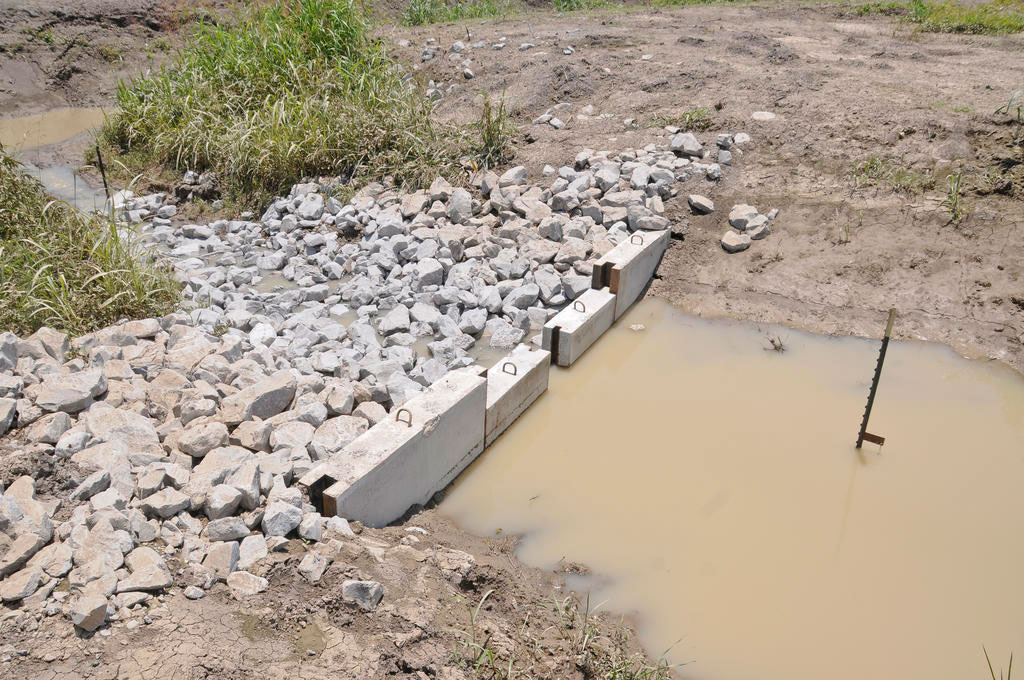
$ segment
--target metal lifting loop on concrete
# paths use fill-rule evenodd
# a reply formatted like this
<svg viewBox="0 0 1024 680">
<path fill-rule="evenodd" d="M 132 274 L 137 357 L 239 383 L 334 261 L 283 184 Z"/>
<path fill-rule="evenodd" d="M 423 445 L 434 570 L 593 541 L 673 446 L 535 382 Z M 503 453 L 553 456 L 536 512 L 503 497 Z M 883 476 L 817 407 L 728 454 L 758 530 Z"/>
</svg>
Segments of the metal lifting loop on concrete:
<svg viewBox="0 0 1024 680">
<path fill-rule="evenodd" d="M 395 421 L 404 423 L 411 428 L 412 424 L 412 414 L 408 409 L 404 408 L 400 408 L 396 414 Z M 402 420 L 401 416 L 403 412 L 408 416 L 408 420 Z"/>
<path fill-rule="evenodd" d="M 586 307 L 584 303 L 578 300 L 573 302 L 573 306 L 574 310 L 582 313 L 586 313 Z"/>
<path fill-rule="evenodd" d="M 639 234 L 633 234 L 630 239 L 630 243 L 634 245 L 643 245 L 644 241 L 643 236 Z"/>
<path fill-rule="evenodd" d="M 509 374 L 514 376 L 517 375 L 517 368 L 515 364 L 510 361 L 506 361 L 502 367 L 502 371 Z M 511 367 L 511 371 L 507 369 Z"/>
</svg>

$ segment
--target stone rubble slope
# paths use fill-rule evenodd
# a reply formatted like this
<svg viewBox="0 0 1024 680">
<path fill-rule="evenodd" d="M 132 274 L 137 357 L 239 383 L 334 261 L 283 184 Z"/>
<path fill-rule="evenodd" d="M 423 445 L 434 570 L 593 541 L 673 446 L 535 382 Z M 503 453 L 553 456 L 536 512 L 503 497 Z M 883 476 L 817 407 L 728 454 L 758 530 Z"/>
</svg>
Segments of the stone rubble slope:
<svg viewBox="0 0 1024 680">
<path fill-rule="evenodd" d="M 476 174 L 470 191 L 437 178 L 427 190 L 405 193 L 373 183 L 344 204 L 330 196 L 331 182 L 298 184 L 260 217 L 172 227 L 176 210 L 161 193 L 137 198 L 124 191 L 115 198 L 115 210 L 173 264 L 184 287 L 182 309 L 166 316 L 122 323 L 75 339 L 46 327 L 25 338 L 0 333 L 0 431 L 16 457 L 47 459 L 70 470 L 75 483 L 66 497 L 41 501 L 32 478 L 23 475 L 0 493 L 0 596 L 13 617 L 65 616 L 86 632 L 116 621 L 133 627 L 170 587 L 195 600 L 220 581 L 238 598 L 267 589 L 268 557 L 299 537 L 308 549 L 297 570 L 308 582 L 318 582 L 346 542 L 359 540 L 343 518 L 320 516 L 294 483 L 319 460 L 339 455 L 350 442 L 451 369 L 471 365 L 483 352 L 506 352 L 536 333 L 552 315 L 590 288 L 592 263 L 636 230 L 668 230 L 663 204 L 687 182 L 714 182 L 723 170 L 694 135 L 673 130 L 667 144 L 617 153 L 582 150 L 571 167 L 545 168 L 543 184 L 530 183 L 524 167 Z M 352 581 L 342 588 L 354 604 L 370 612 L 385 594 L 377 583 Z M 760 221 L 755 209 L 737 205 L 735 229 Z M 740 135 L 717 140 L 718 157 Z"/>
</svg>

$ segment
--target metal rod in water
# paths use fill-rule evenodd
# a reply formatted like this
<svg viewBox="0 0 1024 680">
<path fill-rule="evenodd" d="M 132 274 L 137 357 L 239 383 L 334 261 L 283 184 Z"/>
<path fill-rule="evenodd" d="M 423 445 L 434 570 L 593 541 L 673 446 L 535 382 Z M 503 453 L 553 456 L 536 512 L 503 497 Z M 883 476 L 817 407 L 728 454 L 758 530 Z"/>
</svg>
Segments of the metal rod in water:
<svg viewBox="0 0 1024 680">
<path fill-rule="evenodd" d="M 98 164 L 101 174 L 103 181 L 106 196 L 108 201 L 110 200 L 110 195 L 106 177 L 105 170 L 99 146 L 97 143 L 96 149 Z"/>
<path fill-rule="evenodd" d="M 882 342 L 866 406 L 857 441 L 856 448 L 860 449 L 864 440 L 875 443 L 880 446 L 884 444 L 886 438 L 866 432 L 881 373 L 896 313 L 896 309 L 890 309 L 886 329 Z"/>
</svg>

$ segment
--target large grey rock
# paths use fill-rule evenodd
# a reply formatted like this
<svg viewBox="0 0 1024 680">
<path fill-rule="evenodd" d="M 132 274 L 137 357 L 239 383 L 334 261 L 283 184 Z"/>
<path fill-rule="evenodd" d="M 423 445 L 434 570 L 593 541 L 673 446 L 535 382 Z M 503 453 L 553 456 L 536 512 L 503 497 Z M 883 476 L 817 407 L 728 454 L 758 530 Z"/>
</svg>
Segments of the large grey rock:
<svg viewBox="0 0 1024 680">
<path fill-rule="evenodd" d="M 3 580 L 0 584 L 0 600 L 6 603 L 18 601 L 30 596 L 38 589 L 41 579 L 45 578 L 43 570 L 39 567 L 26 567 Z"/>
<path fill-rule="evenodd" d="M 302 519 L 302 512 L 300 508 L 281 500 L 271 501 L 263 514 L 262 529 L 265 536 L 285 536 L 298 527 Z"/>
<path fill-rule="evenodd" d="M 17 400 L 9 398 L 0 398 L 0 436 L 6 433 L 14 423 L 17 412 Z"/>
<path fill-rule="evenodd" d="M 173 488 L 165 488 L 147 497 L 142 501 L 141 508 L 148 517 L 158 517 L 162 519 L 167 519 L 190 507 L 191 503 L 189 496 Z"/>
<path fill-rule="evenodd" d="M 534 283 L 529 283 L 518 287 L 509 292 L 504 299 L 504 306 L 521 309 L 525 309 L 530 306 L 537 300 L 540 295 L 540 289 L 538 285 Z"/>
<path fill-rule="evenodd" d="M 408 331 L 410 327 L 410 317 L 408 308 L 403 305 L 398 305 L 384 316 L 380 321 L 379 328 L 381 334 L 387 336 L 399 332 Z"/>
<path fill-rule="evenodd" d="M 291 421 L 278 426 L 271 432 L 270 445 L 272 450 L 277 451 L 282 449 L 305 448 L 312 440 L 315 430 L 314 426 L 309 423 L 301 421 Z"/>
<path fill-rule="evenodd" d="M 364 581 L 348 580 L 343 582 L 342 587 L 342 596 L 344 601 L 356 603 L 360 608 L 366 611 L 374 611 L 383 598 L 383 587 L 379 582 L 371 581 Z"/>
<path fill-rule="evenodd" d="M 342 415 L 327 420 L 314 432 L 310 445 L 314 456 L 318 459 L 328 458 L 338 453 L 345 447 L 368 429 L 368 421 L 361 417 Z"/>
<path fill-rule="evenodd" d="M 122 442 L 134 453 L 142 449 L 159 449 L 160 438 L 153 422 L 148 418 L 125 408 L 111 408 L 104 404 L 97 404 L 82 417 L 86 427 L 94 439 L 101 442 Z"/>
<path fill-rule="evenodd" d="M 525 166 L 516 166 L 509 169 L 499 177 L 499 188 L 505 188 L 511 186 L 526 185 L 527 173 Z"/>
<path fill-rule="evenodd" d="M 47 415 L 41 418 L 28 427 L 26 433 L 29 440 L 33 442 L 49 444 L 56 444 L 64 433 L 71 428 L 72 422 L 70 416 L 66 413 L 58 412 Z"/>
<path fill-rule="evenodd" d="M 33 533 L 20 534 L 8 547 L 7 550 L 0 559 L 0 579 L 5 578 L 21 569 L 35 553 L 41 549 L 45 543 L 41 537 Z"/>
<path fill-rule="evenodd" d="M 459 187 L 453 191 L 448 202 L 448 218 L 455 224 L 462 224 L 471 218 L 473 213 L 472 206 L 472 199 L 468 191 Z"/>
<path fill-rule="evenodd" d="M 298 529 L 298 533 L 300 537 L 308 541 L 318 542 L 322 540 L 324 521 L 322 516 L 319 513 L 313 512 L 304 515 Z"/>
<path fill-rule="evenodd" d="M 324 207 L 324 199 L 322 195 L 315 193 L 311 193 L 306 195 L 296 210 L 296 215 L 303 220 L 319 220 L 323 213 Z"/>
<path fill-rule="evenodd" d="M 232 594 L 237 599 L 241 599 L 261 593 L 267 590 L 269 586 L 268 580 L 245 571 L 234 571 L 227 576 L 227 584 Z"/>
<path fill-rule="evenodd" d="M 741 231 L 746 229 L 749 221 L 757 217 L 758 213 L 757 209 L 753 206 L 745 204 L 736 204 L 730 211 L 728 218 L 730 226 Z"/>
<path fill-rule="evenodd" d="M 330 415 L 347 415 L 351 413 L 354 405 L 354 389 L 350 381 L 338 379 L 329 383 L 325 390 L 327 390 L 325 404 Z"/>
<path fill-rule="evenodd" d="M 87 592 L 73 601 L 68 611 L 69 616 L 73 624 L 84 631 L 91 632 L 100 627 L 106 621 L 107 607 L 107 598 L 101 595 Z"/>
<path fill-rule="evenodd" d="M 220 419 L 231 427 L 256 417 L 264 420 L 287 409 L 295 395 L 297 381 L 291 371 L 278 371 L 270 376 L 225 398 L 222 403 Z"/>
<path fill-rule="evenodd" d="M 212 570 L 218 580 L 226 580 L 231 573 L 235 571 L 239 557 L 239 543 L 232 541 L 212 543 L 202 564 Z"/>
<path fill-rule="evenodd" d="M 721 244 L 724 250 L 730 253 L 735 253 L 748 249 L 751 243 L 751 237 L 746 234 L 741 234 L 730 230 L 721 238 Z"/>
<path fill-rule="evenodd" d="M 173 579 L 169 569 L 158 553 L 151 548 L 143 546 L 134 549 L 125 558 L 125 563 L 130 571 L 130 575 L 117 583 L 117 593 L 141 591 L 161 590 L 172 585 Z"/>
<path fill-rule="evenodd" d="M 416 288 L 421 291 L 424 287 L 432 285 L 442 285 L 444 278 L 444 269 L 441 263 L 435 258 L 426 258 L 417 263 L 416 269 Z"/>
<path fill-rule="evenodd" d="M 5 332 L 0 335 L 0 372 L 9 371 L 14 371 L 19 357 L 18 348 L 19 339 L 13 332 Z"/>
<path fill-rule="evenodd" d="M 700 195 L 692 194 L 688 196 L 688 203 L 692 211 L 697 214 L 708 214 L 714 211 L 714 203 L 708 198 Z"/>
<path fill-rule="evenodd" d="M 51 374 L 44 379 L 36 399 L 36 405 L 48 412 L 62 411 L 68 413 L 76 413 L 88 407 L 96 397 L 103 395 L 107 390 L 107 380 L 101 368 L 69 374 Z"/>
<path fill-rule="evenodd" d="M 210 542 L 227 541 L 234 541 L 244 539 L 249 536 L 249 530 L 241 518 L 237 517 L 225 517 L 209 522 L 204 533 Z"/>
<path fill-rule="evenodd" d="M 328 562 L 326 558 L 318 552 L 313 551 L 306 554 L 301 561 L 298 567 L 298 571 L 301 576 L 311 584 L 319 582 L 328 566 Z"/>
<path fill-rule="evenodd" d="M 195 458 L 201 458 L 214 449 L 227 445 L 229 439 L 227 426 L 220 422 L 208 422 L 188 427 L 178 438 L 178 447 L 181 451 Z"/>
<path fill-rule="evenodd" d="M 237 567 L 242 570 L 247 570 L 253 566 L 268 555 L 268 548 L 266 538 L 261 534 L 253 534 L 242 539 L 239 549 L 239 555 Z"/>
<path fill-rule="evenodd" d="M 207 496 L 205 506 L 205 513 L 210 520 L 217 520 L 231 516 L 238 508 L 242 500 L 242 492 L 235 487 L 224 484 L 218 484 L 211 489 Z"/>
<path fill-rule="evenodd" d="M 77 548 L 73 546 L 73 560 L 76 565 L 83 565 L 95 561 L 100 561 L 109 570 L 115 570 L 121 567 L 124 562 L 124 555 L 134 547 L 134 542 L 128 532 L 122 529 L 115 529 L 109 519 L 103 519 L 95 524 L 87 533 Z M 122 516 L 126 527 L 128 520 Z M 75 540 L 74 532 L 69 540 Z"/>
<path fill-rule="evenodd" d="M 677 154 L 699 158 L 703 156 L 703 147 L 693 134 L 684 132 L 674 135 L 670 140 L 669 149 Z"/>
</svg>

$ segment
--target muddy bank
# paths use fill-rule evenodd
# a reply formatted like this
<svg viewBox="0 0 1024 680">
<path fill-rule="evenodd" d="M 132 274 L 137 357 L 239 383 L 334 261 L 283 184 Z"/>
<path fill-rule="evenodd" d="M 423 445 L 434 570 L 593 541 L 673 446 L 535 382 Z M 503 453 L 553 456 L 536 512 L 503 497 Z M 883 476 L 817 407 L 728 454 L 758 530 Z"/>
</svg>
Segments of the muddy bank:
<svg viewBox="0 0 1024 680">
<path fill-rule="evenodd" d="M 652 292 L 695 314 L 780 323 L 828 334 L 880 335 L 889 306 L 901 310 L 896 336 L 946 342 L 964 354 L 996 358 L 1024 369 L 1024 247 L 1019 237 L 1024 221 L 1021 147 L 1012 143 L 1014 128 L 1007 117 L 994 114 L 1024 78 L 1024 65 L 1009 57 L 1022 49 L 1022 37 L 953 36 L 906 32 L 886 17 L 848 18 L 828 7 L 781 6 L 693 7 L 677 11 L 605 11 L 409 29 L 396 28 L 387 36 L 412 42 L 399 50 L 423 81 L 441 82 L 440 114 L 469 121 L 482 91 L 504 93 L 525 137 L 515 159 L 531 167 L 568 159 L 579 147 L 641 143 L 650 127 L 672 122 L 694 107 L 706 108 L 715 129 L 748 130 L 756 141 L 708 194 L 720 209 L 708 216 L 693 216 L 679 203 L 669 210 L 673 223 L 688 230 L 687 239 L 674 242 Z M 719 245 L 729 209 L 738 202 L 780 211 L 771 245 L 727 256 Z M 965 167 L 963 223 L 950 224 L 946 175 Z M 508 44 L 504 50 L 482 49 L 454 58 L 445 49 L 457 40 Z M 568 103 L 562 130 L 531 121 L 558 102 Z M 888 169 L 880 181 L 857 167 L 874 160 Z M 423 45 L 435 37 L 439 56 L 422 62 Z M 461 73 L 467 55 L 474 78 L 465 82 Z M 758 110 L 776 114 L 770 122 L 753 119 Z M 623 120 L 634 118 L 639 129 L 624 127 Z"/>
</svg>

